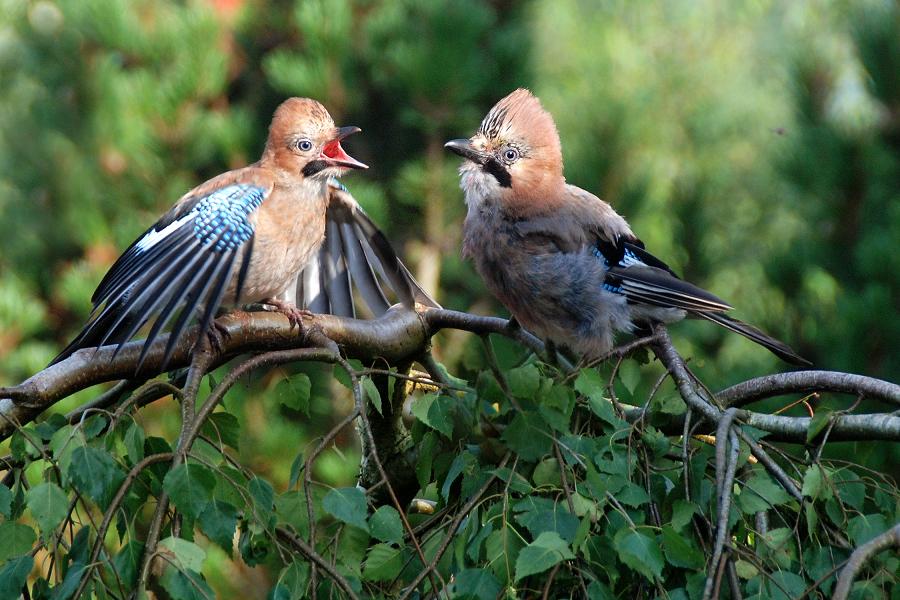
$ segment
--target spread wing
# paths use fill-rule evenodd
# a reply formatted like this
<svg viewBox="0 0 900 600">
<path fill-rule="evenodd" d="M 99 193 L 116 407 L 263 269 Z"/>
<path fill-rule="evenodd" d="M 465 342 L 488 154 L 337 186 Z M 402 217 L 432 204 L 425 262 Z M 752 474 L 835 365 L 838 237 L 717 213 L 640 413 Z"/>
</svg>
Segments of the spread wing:
<svg viewBox="0 0 900 600">
<path fill-rule="evenodd" d="M 440 306 L 419 284 L 399 258 L 388 240 L 343 185 L 333 178 L 329 183 L 329 203 L 326 214 L 326 229 L 325 240 L 318 254 L 298 277 L 297 283 L 288 293 L 288 299 L 317 313 L 325 313 L 355 318 L 359 307 L 354 298 L 353 290 L 354 286 L 364 306 L 375 316 L 383 314 L 391 305 L 390 296 L 410 309 L 417 303 L 433 307 Z"/>
<path fill-rule="evenodd" d="M 153 323 L 143 347 L 138 370 L 158 333 L 176 316 L 163 361 L 163 366 L 168 362 L 176 342 L 196 310 L 202 310 L 200 321 L 203 328 L 207 326 L 222 302 L 228 284 L 236 273 L 238 280 L 236 300 L 249 266 L 254 236 L 253 214 L 271 192 L 272 184 L 237 183 L 219 183 L 213 181 L 190 192 L 161 219 L 133 243 L 114 264 L 99 285 L 92 298 L 94 306 L 90 320 L 83 330 L 50 364 L 59 362 L 81 348 L 117 344 L 121 347 L 152 319 Z"/>
</svg>

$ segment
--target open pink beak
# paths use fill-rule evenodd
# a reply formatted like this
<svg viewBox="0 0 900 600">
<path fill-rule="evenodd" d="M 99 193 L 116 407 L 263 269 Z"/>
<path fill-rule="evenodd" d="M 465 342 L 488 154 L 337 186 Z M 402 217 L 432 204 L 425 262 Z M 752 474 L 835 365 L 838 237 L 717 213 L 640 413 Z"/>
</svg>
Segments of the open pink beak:
<svg viewBox="0 0 900 600">
<path fill-rule="evenodd" d="M 348 155 L 341 145 L 341 140 L 348 136 L 361 131 L 360 127 L 350 126 L 337 128 L 337 137 L 323 146 L 319 159 L 331 166 L 359 169 L 368 169 L 367 165 Z"/>
</svg>

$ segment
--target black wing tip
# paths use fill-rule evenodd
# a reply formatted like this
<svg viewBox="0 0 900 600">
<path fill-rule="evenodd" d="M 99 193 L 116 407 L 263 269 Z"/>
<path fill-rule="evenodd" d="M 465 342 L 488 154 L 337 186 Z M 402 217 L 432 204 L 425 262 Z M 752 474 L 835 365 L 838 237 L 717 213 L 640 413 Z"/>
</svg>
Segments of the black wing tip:
<svg viewBox="0 0 900 600">
<path fill-rule="evenodd" d="M 769 350 L 773 354 L 785 362 L 800 367 L 810 367 L 815 366 L 812 362 L 801 356 L 787 344 L 771 336 L 754 326 L 734 318 L 719 313 L 699 312 L 698 315 L 722 326 L 729 330 L 739 334 Z"/>
</svg>

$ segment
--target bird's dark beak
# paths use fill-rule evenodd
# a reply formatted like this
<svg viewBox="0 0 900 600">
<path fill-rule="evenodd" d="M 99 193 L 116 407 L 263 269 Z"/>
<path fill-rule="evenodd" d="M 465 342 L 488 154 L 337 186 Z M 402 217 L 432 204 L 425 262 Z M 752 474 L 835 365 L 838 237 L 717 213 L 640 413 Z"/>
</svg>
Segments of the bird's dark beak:
<svg viewBox="0 0 900 600">
<path fill-rule="evenodd" d="M 466 139 L 455 139 L 445 143 L 444 147 L 451 150 L 458 155 L 479 165 L 484 165 L 490 156 L 477 150 L 471 144 L 470 140 Z"/>
<path fill-rule="evenodd" d="M 322 149 L 319 159 L 325 163 L 328 167 L 338 167 L 360 169 L 367 169 L 368 166 L 347 154 L 340 144 L 342 140 L 350 135 L 361 132 L 361 128 L 354 126 L 344 126 L 336 129 L 335 137 L 325 145 Z"/>
</svg>

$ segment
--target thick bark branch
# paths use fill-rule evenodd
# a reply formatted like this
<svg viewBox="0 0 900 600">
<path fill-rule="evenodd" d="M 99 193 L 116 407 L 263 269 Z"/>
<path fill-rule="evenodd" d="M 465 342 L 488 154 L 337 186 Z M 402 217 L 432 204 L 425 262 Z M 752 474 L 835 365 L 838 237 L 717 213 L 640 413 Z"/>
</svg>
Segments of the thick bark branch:
<svg viewBox="0 0 900 600">
<path fill-rule="evenodd" d="M 777 396 L 796 393 L 805 394 L 816 392 L 833 392 L 854 395 L 859 395 L 900 405 L 900 386 L 886 381 L 848 373 L 825 371 L 798 371 L 793 372 L 767 375 L 737 384 L 719 392 L 716 396 L 725 407 L 733 406 L 738 407 L 760 400 Z"/>
<path fill-rule="evenodd" d="M 379 319 L 365 321 L 319 314 L 304 321 L 304 333 L 292 328 L 283 314 L 272 312 L 234 312 L 219 319 L 220 330 L 226 332 L 212 366 L 217 366 L 242 353 L 301 348 L 310 346 L 309 332 L 333 340 L 346 356 L 366 360 L 380 358 L 390 365 L 414 360 L 429 346 L 431 336 L 442 328 L 454 328 L 480 334 L 494 333 L 509 337 L 538 353 L 544 353 L 544 344 L 533 335 L 501 318 L 480 316 L 444 309 L 423 309 L 418 313 L 395 306 Z M 108 381 L 146 379 L 158 373 L 168 336 L 160 336 L 150 350 L 142 373 L 134 373 L 144 341 L 127 343 L 117 355 L 113 347 L 79 351 L 65 361 L 49 367 L 17 386 L 0 389 L 0 441 L 10 436 L 17 426 L 29 422 L 59 400 L 77 391 Z M 717 397 L 725 407 L 785 393 L 817 390 L 853 393 L 889 401 L 900 398 L 900 386 L 870 378 L 842 373 L 808 371 L 773 375 L 752 380 L 724 390 Z M 834 416 L 829 440 L 900 440 L 900 416 L 888 414 Z M 771 440 L 805 443 L 810 419 L 764 414 L 741 410 L 736 415 L 740 421 L 771 433 Z M 674 373 L 681 394 L 708 423 L 717 423 L 722 409 L 699 397 L 686 371 Z M 197 332 L 195 328 L 179 340 L 170 363 L 171 369 L 188 366 Z M 670 342 L 656 345 L 658 356 L 670 370 L 681 359 Z M 640 418 L 642 409 L 632 411 Z"/>
<path fill-rule="evenodd" d="M 127 343 L 116 356 L 114 345 L 94 350 L 80 350 L 64 361 L 46 368 L 18 386 L 0 389 L 0 441 L 9 436 L 17 424 L 27 423 L 59 400 L 73 393 L 100 383 L 118 380 L 153 376 L 159 372 L 168 335 L 157 338 L 148 354 L 141 374 L 134 373 L 143 344 L 142 340 Z M 368 321 L 320 315 L 304 321 L 304 331 L 314 328 L 339 345 L 350 356 L 361 359 L 384 358 L 391 363 L 420 352 L 432 333 L 421 314 L 395 307 L 379 319 Z M 241 353 L 298 348 L 308 346 L 307 336 L 292 328 L 284 314 L 272 312 L 233 312 L 216 321 L 226 335 L 214 364 L 219 365 Z M 172 370 L 188 366 L 197 332 L 195 327 L 180 339 L 168 367 Z"/>
<path fill-rule="evenodd" d="M 844 600 L 848 597 L 853 583 L 859 571 L 870 558 L 882 551 L 892 547 L 900 547 L 900 523 L 855 549 L 848 560 L 838 579 L 833 596 L 833 600 Z"/>
</svg>

